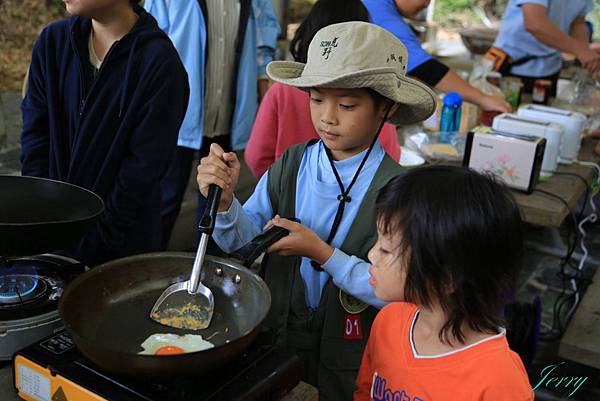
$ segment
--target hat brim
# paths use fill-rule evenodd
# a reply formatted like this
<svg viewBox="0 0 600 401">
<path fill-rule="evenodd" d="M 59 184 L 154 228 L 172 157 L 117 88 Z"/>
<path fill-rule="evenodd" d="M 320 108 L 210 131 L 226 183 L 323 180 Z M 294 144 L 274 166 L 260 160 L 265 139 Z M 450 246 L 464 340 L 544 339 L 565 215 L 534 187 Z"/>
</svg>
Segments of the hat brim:
<svg viewBox="0 0 600 401">
<path fill-rule="evenodd" d="M 370 88 L 398 104 L 396 112 L 390 117 L 390 121 L 397 125 L 408 125 L 417 123 L 425 120 L 435 112 L 437 96 L 429 87 L 419 81 L 403 76 L 398 76 L 393 68 L 374 68 L 343 75 L 311 74 L 303 74 L 305 64 L 291 61 L 273 61 L 267 67 L 267 73 L 272 80 L 305 90 L 315 87 L 342 88 Z"/>
</svg>

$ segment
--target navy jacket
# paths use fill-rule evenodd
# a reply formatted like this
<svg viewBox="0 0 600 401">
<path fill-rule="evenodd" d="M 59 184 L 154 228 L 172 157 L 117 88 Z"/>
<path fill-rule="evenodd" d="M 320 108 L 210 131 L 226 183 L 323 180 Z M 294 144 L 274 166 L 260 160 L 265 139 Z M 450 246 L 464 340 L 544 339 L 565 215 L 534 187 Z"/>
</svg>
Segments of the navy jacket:
<svg viewBox="0 0 600 401">
<path fill-rule="evenodd" d="M 21 107 L 23 117 L 22 148 L 22 175 L 45 177 L 75 184 L 97 193 L 105 201 L 105 211 L 79 244 L 73 245 L 67 253 L 91 265 L 120 257 L 159 249 L 161 241 L 160 218 L 160 181 L 176 146 L 179 129 L 185 115 L 189 94 L 187 75 L 172 43 L 158 27 L 153 17 L 140 7 L 136 7 L 139 18 L 132 31 L 111 46 L 96 77 L 90 64 L 87 44 L 92 20 L 76 17 L 54 23 L 44 29 L 34 47 L 30 69 L 29 88 Z"/>
</svg>

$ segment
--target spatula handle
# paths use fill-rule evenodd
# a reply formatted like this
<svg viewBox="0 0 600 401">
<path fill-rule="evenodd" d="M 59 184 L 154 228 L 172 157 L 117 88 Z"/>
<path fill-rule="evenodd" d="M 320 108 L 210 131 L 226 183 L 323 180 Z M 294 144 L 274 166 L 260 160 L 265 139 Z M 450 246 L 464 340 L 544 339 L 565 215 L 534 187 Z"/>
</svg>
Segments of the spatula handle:
<svg viewBox="0 0 600 401">
<path fill-rule="evenodd" d="M 218 207 L 220 201 L 222 190 L 218 185 L 210 184 L 209 189 L 206 206 L 199 224 L 199 230 L 201 234 L 199 244 L 194 263 L 188 287 L 188 292 L 191 294 L 197 292 L 200 282 L 201 270 L 204 260 L 209 237 L 211 236 L 214 229 Z"/>
<path fill-rule="evenodd" d="M 229 254 L 229 257 L 239 260 L 244 266 L 249 268 L 252 264 L 268 247 L 289 234 L 288 230 L 282 227 L 272 226 L 270 228 L 264 231 L 240 248 Z M 288 219 L 299 223 L 301 221 L 293 217 Z"/>
<path fill-rule="evenodd" d="M 194 262 L 188 285 L 188 293 L 193 294 L 197 294 L 201 277 L 201 270 L 204 262 L 209 236 L 208 234 L 202 233 L 200 239 Z"/>
<path fill-rule="evenodd" d="M 209 189 L 206 206 L 199 224 L 199 231 L 204 234 L 211 235 L 214 229 L 218 207 L 222 193 L 222 189 L 218 186 L 214 184 L 209 185 Z"/>
</svg>

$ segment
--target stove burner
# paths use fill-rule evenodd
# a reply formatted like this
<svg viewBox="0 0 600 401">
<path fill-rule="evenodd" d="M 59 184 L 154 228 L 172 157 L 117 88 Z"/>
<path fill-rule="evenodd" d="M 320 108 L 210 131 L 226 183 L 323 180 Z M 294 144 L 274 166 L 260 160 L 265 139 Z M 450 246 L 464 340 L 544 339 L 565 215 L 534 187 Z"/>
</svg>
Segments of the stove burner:
<svg viewBox="0 0 600 401">
<path fill-rule="evenodd" d="M 45 282 L 36 276 L 30 275 L 8 275 L 0 276 L 0 305 L 4 305 L 21 304 L 32 300 L 38 297 L 45 292 L 46 288 Z"/>
</svg>

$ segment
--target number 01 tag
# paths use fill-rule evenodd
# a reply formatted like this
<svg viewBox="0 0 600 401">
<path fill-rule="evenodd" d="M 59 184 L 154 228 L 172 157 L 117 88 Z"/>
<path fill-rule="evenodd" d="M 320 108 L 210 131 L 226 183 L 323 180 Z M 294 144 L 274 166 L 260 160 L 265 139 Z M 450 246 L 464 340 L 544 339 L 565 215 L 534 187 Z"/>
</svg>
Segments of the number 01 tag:
<svg viewBox="0 0 600 401">
<path fill-rule="evenodd" d="M 360 315 L 356 314 L 346 314 L 344 321 L 344 339 L 349 340 L 363 340 L 363 335 Z"/>
</svg>

